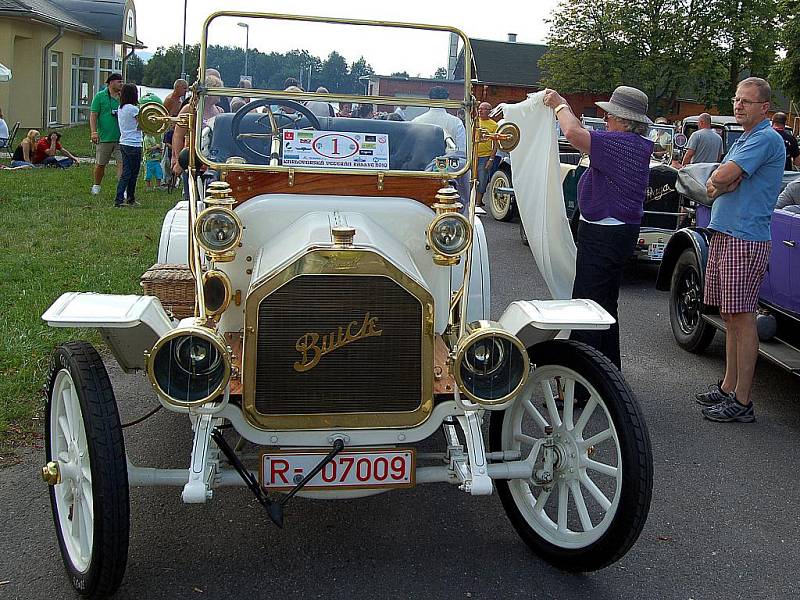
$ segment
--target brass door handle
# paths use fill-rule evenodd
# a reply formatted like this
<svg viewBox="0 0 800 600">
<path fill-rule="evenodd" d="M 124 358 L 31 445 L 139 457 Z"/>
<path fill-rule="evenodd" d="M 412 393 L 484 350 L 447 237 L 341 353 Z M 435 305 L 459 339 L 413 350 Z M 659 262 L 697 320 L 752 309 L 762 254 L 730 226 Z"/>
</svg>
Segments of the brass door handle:
<svg viewBox="0 0 800 600">
<path fill-rule="evenodd" d="M 793 240 L 782 240 L 782 242 L 785 246 L 793 248 L 796 246 L 796 242 Z"/>
</svg>

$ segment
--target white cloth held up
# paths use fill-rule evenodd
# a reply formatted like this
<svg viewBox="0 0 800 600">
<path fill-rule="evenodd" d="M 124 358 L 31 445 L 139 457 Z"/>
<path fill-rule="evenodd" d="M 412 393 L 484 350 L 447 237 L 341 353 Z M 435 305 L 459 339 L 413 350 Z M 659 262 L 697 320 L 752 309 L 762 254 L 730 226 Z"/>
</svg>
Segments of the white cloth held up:
<svg viewBox="0 0 800 600">
<path fill-rule="evenodd" d="M 511 153 L 513 173 L 513 184 L 518 210 L 525 229 L 533 256 L 553 298 L 558 299 L 570 299 L 575 275 L 576 248 L 569 225 L 564 204 L 556 133 L 553 110 L 543 104 L 544 91 L 530 94 L 525 101 L 504 106 L 504 122 L 512 122 L 519 127 L 521 135 L 520 143 Z"/>
</svg>

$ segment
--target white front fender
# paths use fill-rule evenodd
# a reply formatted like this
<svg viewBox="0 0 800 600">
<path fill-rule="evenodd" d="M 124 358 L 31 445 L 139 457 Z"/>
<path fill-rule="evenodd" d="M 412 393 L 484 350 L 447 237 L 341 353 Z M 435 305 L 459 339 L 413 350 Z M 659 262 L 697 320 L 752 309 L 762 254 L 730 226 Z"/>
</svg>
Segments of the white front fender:
<svg viewBox="0 0 800 600">
<path fill-rule="evenodd" d="M 76 292 L 69 292 L 61 295 L 43 314 L 41 318 L 53 327 L 94 328 L 98 330 L 108 345 L 118 362 L 125 372 L 144 368 L 144 352 L 151 349 L 158 339 L 176 326 L 164 310 L 158 298 L 152 296 L 116 295 Z"/>
<path fill-rule="evenodd" d="M 595 301 L 586 299 L 575 299 L 571 300 L 548 300 L 518 301 L 512 302 L 498 320 L 508 332 L 515 334 L 527 348 L 543 341 L 555 338 L 561 330 L 585 329 L 608 329 L 616 320 Z"/>
</svg>

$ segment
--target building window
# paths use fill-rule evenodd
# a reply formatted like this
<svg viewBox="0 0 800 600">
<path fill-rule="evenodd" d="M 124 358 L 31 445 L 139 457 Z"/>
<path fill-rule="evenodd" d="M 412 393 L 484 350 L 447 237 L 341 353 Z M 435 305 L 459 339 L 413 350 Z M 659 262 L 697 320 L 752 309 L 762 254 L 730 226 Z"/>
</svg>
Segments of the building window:
<svg viewBox="0 0 800 600">
<path fill-rule="evenodd" d="M 59 96 L 61 63 L 61 54 L 57 52 L 51 52 L 49 69 L 48 110 L 48 125 L 56 124 L 59 120 Z"/>
<path fill-rule="evenodd" d="M 72 61 L 73 66 L 72 71 L 71 104 L 70 118 L 72 123 L 87 122 L 89 117 L 89 108 L 92 100 L 95 94 L 95 77 L 94 66 L 95 62 L 93 58 L 86 58 L 73 56 Z"/>
</svg>

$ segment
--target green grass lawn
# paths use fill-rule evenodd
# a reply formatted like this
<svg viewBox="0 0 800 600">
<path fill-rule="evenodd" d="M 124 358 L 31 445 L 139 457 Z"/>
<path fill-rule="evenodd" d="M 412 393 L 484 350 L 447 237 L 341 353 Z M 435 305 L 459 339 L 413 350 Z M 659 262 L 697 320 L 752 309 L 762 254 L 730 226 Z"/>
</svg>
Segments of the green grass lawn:
<svg viewBox="0 0 800 600">
<path fill-rule="evenodd" d="M 101 195 L 90 196 L 92 164 L 66 169 L 35 169 L 0 172 L 0 204 L 4 225 L 0 231 L 0 246 L 3 250 L 0 288 L 0 443 L 13 430 L 30 429 L 32 416 L 44 406 L 42 388 L 50 352 L 55 345 L 70 339 L 89 339 L 97 343 L 99 337 L 94 332 L 49 328 L 39 317 L 60 294 L 69 291 L 90 291 L 104 293 L 141 293 L 139 277 L 156 259 L 160 230 L 164 215 L 180 198 L 180 194 L 156 190 L 148 191 L 140 178 L 137 188 L 137 199 L 143 206 L 136 208 L 113 209 L 115 177 L 107 175 Z"/>
<path fill-rule="evenodd" d="M 88 122 L 84 124 L 61 128 L 57 130 L 62 136 L 60 144 L 78 157 L 91 157 L 95 155 L 94 145 L 91 143 Z M 47 132 L 39 130 L 43 136 Z"/>
</svg>

